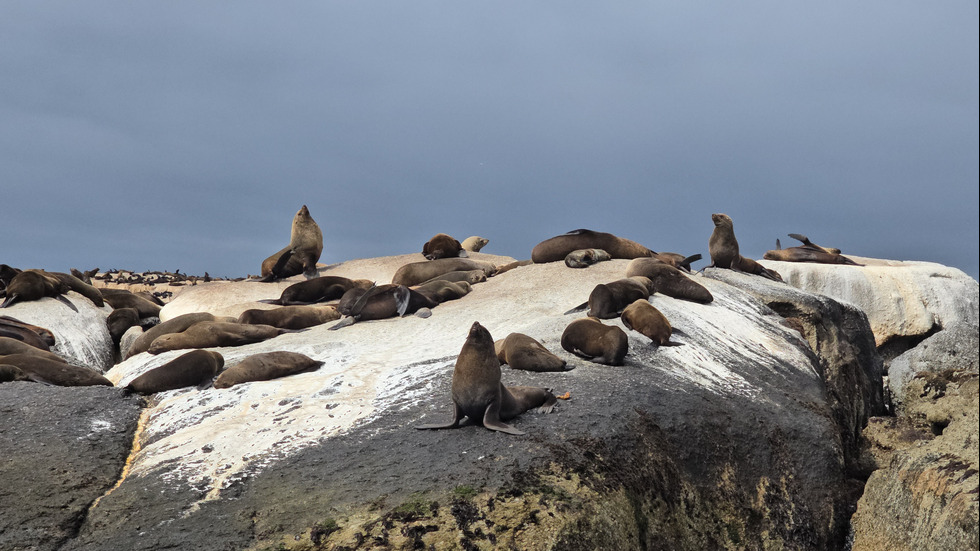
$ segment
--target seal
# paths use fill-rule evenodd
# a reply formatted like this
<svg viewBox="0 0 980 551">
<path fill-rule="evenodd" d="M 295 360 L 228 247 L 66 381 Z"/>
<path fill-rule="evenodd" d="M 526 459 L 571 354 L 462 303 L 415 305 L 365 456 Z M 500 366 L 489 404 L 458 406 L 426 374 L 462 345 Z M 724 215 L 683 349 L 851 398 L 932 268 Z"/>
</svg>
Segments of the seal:
<svg viewBox="0 0 980 551">
<path fill-rule="evenodd" d="M 442 280 L 438 280 L 418 286 L 413 290 L 423 295 L 438 304 L 449 301 L 461 298 L 471 292 L 472 286 L 465 281 L 453 282 Z"/>
<path fill-rule="evenodd" d="M 140 319 L 155 317 L 159 317 L 161 306 L 155 302 L 143 296 L 121 289 L 105 289 L 103 295 L 105 302 L 109 304 L 113 309 L 130 308 L 137 310 Z"/>
<path fill-rule="evenodd" d="M 566 362 L 551 352 L 538 341 L 527 335 L 520 333 L 512 333 L 503 339 L 494 342 L 494 347 L 500 364 L 506 364 L 515 369 L 538 372 L 559 372 L 568 370 Z"/>
<path fill-rule="evenodd" d="M 623 364 L 624 359 L 628 351 L 628 338 L 625 332 L 617 326 L 607 326 L 597 319 L 588 317 L 573 321 L 564 330 L 561 339 L 561 346 L 565 350 L 595 363 L 618 366 Z"/>
<path fill-rule="evenodd" d="M 736 261 L 732 263 L 732 269 L 738 271 L 762 276 L 775 281 L 783 281 L 781 275 L 776 271 L 768 269 L 752 259 L 739 255 Z"/>
<path fill-rule="evenodd" d="M 798 234 L 789 234 L 789 236 L 799 240 L 805 244 L 801 246 L 782 249 L 777 238 L 777 249 L 767 251 L 764 255 L 763 259 L 791 262 L 805 262 L 862 266 L 849 258 L 841 254 L 840 249 L 823 247 L 813 244 L 806 236 Z"/>
<path fill-rule="evenodd" d="M 628 306 L 622 312 L 621 319 L 627 328 L 638 332 L 651 339 L 652 342 L 660 346 L 682 344 L 670 341 L 672 327 L 665 316 L 647 300 L 639 299 Z"/>
<path fill-rule="evenodd" d="M 206 312 L 194 312 L 180 315 L 164 322 L 158 324 L 144 331 L 133 343 L 130 347 L 125 357 L 127 359 L 137 354 L 147 351 L 154 340 L 162 335 L 181 332 L 193 325 L 199 322 L 206 321 L 215 321 L 218 319 L 211 314 Z M 230 322 L 233 318 L 221 318 Z"/>
<path fill-rule="evenodd" d="M 712 262 L 712 267 L 725 268 L 731 268 L 732 263 L 740 256 L 738 242 L 734 235 L 733 222 L 729 216 L 721 213 L 714 213 L 711 217 L 715 227 L 709 239 L 709 252 Z"/>
<path fill-rule="evenodd" d="M 55 345 L 55 339 L 53 333 L 49 330 L 45 328 L 23 322 L 18 319 L 8 316 L 0 316 L 0 336 L 12 338 L 23 342 L 31 346 L 42 350 L 49 351 L 51 347 Z"/>
<path fill-rule="evenodd" d="M 71 290 L 87 298 L 98 307 L 104 307 L 104 302 L 103 297 L 100 291 L 95 287 L 85 282 L 81 279 L 69 273 L 53 272 L 47 272 L 51 275 L 59 279 Z"/>
<path fill-rule="evenodd" d="M 572 268 L 585 268 L 601 261 L 610 260 L 612 257 L 605 251 L 601 249 L 582 249 L 570 252 L 565 258 L 565 265 Z"/>
<path fill-rule="evenodd" d="M 605 251 L 613 258 L 628 259 L 651 256 L 653 251 L 633 241 L 610 234 L 586 229 L 578 229 L 559 236 L 553 237 L 539 243 L 532 249 L 531 260 L 535 263 L 553 262 L 562 260 L 571 252 L 582 249 L 601 249 Z"/>
<path fill-rule="evenodd" d="M 666 252 L 662 252 L 660 253 L 655 253 L 652 258 L 659 260 L 669 265 L 687 272 L 691 272 L 690 264 L 702 259 L 702 254 L 697 254 L 686 257 L 678 253 Z"/>
<path fill-rule="evenodd" d="M 223 356 L 217 352 L 204 350 L 194 350 L 181 355 L 166 363 L 150 370 L 133 379 L 125 388 L 141 394 L 152 394 L 165 391 L 199 385 L 211 380 L 224 365 Z"/>
<path fill-rule="evenodd" d="M 707 289 L 685 274 L 679 269 L 653 258 L 639 258 L 631 261 L 627 266 L 626 273 L 627 277 L 642 276 L 649 278 L 653 283 L 653 287 L 657 292 L 670 297 L 700 303 L 709 303 L 713 301 L 713 297 Z"/>
<path fill-rule="evenodd" d="M 77 308 L 63 295 L 70 291 L 69 287 L 58 278 L 42 270 L 30 269 L 19 272 L 13 276 L 6 288 L 6 299 L 0 306 L 0 308 L 5 308 L 19 302 L 26 302 L 39 300 L 48 297 L 57 299 L 67 305 L 73 310 L 77 312 Z"/>
<path fill-rule="evenodd" d="M 106 323 L 114 344 L 119 345 L 122 337 L 131 327 L 140 326 L 141 322 L 138 311 L 134 308 L 119 308 L 114 310 L 107 316 Z"/>
<path fill-rule="evenodd" d="M 471 285 L 487 281 L 487 274 L 482 270 L 458 270 L 443 274 L 422 282 L 417 286 L 422 286 L 440 280 L 452 282 L 458 282 L 465 281 Z"/>
<path fill-rule="evenodd" d="M 93 369 L 72 365 L 60 359 L 56 360 L 40 355 L 30 354 L 13 354 L 0 357 L 0 363 L 15 366 L 29 375 L 54 385 L 61 386 L 113 386 L 110 381 Z"/>
<path fill-rule="evenodd" d="M 398 316 L 404 316 L 415 313 L 424 308 L 433 308 L 439 304 L 426 296 L 403 285 L 387 284 L 364 291 L 353 289 L 344 295 L 338 305 L 338 311 L 347 317 L 329 329 L 334 330 L 350 325 L 358 321 L 378 320 Z"/>
<path fill-rule="evenodd" d="M 317 369 L 325 362 L 314 360 L 303 354 L 285 351 L 275 351 L 251 355 L 241 362 L 223 371 L 213 383 L 213 387 L 217 389 L 229 388 L 237 384 L 249 382 L 270 380 Z"/>
<path fill-rule="evenodd" d="M 316 263 L 319 259 L 323 249 L 323 239 L 321 230 L 311 216 L 307 206 L 303 205 L 293 218 L 289 245 L 265 259 L 261 265 L 261 281 L 269 282 L 289 277 L 303 273 L 306 277 L 311 278 L 316 276 Z"/>
<path fill-rule="evenodd" d="M 13 338 L 5 336 L 0 336 L 0 356 L 4 356 L 18 354 L 30 354 L 42 357 L 56 361 L 63 361 L 65 360 L 53 352 L 32 346 L 23 341 Z"/>
<path fill-rule="evenodd" d="M 418 425 L 416 429 L 442 429 L 458 427 L 464 416 L 488 429 L 518 435 L 525 433 L 504 422 L 514 418 L 527 411 L 536 408 L 543 412 L 551 412 L 558 401 L 548 389 L 537 387 L 505 387 L 501 381 L 500 363 L 494 349 L 494 343 L 489 331 L 477 322 L 473 323 L 455 364 L 452 380 L 451 391 L 454 412 L 452 420 L 447 424 Z"/>
<path fill-rule="evenodd" d="M 464 257 L 468 256 L 459 241 L 452 237 L 443 233 L 438 233 L 423 245 L 422 253 L 427 260 L 434 260 L 443 258 Z"/>
<path fill-rule="evenodd" d="M 244 324 L 234 322 L 212 321 L 201 321 L 178 333 L 165 334 L 154 339 L 147 351 L 155 355 L 166 351 L 191 348 L 204 348 L 238 346 L 259 342 L 270 339 L 282 334 L 285 330 L 266 325 Z"/>
<path fill-rule="evenodd" d="M 347 291 L 356 286 L 365 289 L 369 288 L 374 284 L 371 280 L 360 279 L 354 280 L 339 276 L 322 276 L 295 283 L 284 289 L 278 299 L 258 301 L 263 303 L 283 305 L 302 305 L 339 300 Z"/>
<path fill-rule="evenodd" d="M 502 274 L 515 269 L 533 264 L 533 262 L 529 259 L 525 260 L 512 262 L 499 267 L 493 274 L 494 276 Z"/>
<path fill-rule="evenodd" d="M 479 252 L 484 247 L 488 244 L 489 240 L 485 238 L 478 236 L 471 236 L 463 240 L 461 244 L 462 248 L 467 251 L 474 252 Z"/>
<path fill-rule="evenodd" d="M 31 376 L 19 368 L 15 366 L 7 364 L 0 364 L 0 383 L 18 381 L 36 381 L 36 379 L 31 377 Z"/>
<path fill-rule="evenodd" d="M 454 271 L 482 270 L 488 277 L 496 272 L 496 267 L 489 263 L 466 258 L 443 258 L 434 260 L 409 263 L 400 267 L 393 276 L 391 283 L 396 285 L 413 286 L 447 273 Z"/>
<path fill-rule="evenodd" d="M 297 330 L 315 326 L 339 319 L 341 316 L 336 307 L 331 305 L 297 305 L 293 306 L 285 306 L 271 310 L 253 309 L 245 310 L 238 318 L 238 323 L 268 325 L 279 328 Z"/>
<path fill-rule="evenodd" d="M 617 317 L 626 306 L 638 299 L 648 299 L 655 290 L 653 283 L 649 278 L 642 276 L 632 276 L 605 284 L 596 285 L 590 295 L 587 305 L 589 309 L 587 316 L 602 319 L 609 319 Z"/>
</svg>

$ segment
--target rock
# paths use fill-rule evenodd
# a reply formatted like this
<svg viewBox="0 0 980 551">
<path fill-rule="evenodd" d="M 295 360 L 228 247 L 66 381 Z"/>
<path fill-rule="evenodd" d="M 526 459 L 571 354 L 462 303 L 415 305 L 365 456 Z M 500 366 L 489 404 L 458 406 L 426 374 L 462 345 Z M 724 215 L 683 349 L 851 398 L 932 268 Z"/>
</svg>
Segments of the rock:
<svg viewBox="0 0 980 551">
<path fill-rule="evenodd" d="M 980 369 L 978 365 L 980 361 L 980 332 L 977 325 L 969 325 L 964 323 L 939 332 L 927 338 L 916 346 L 891 361 L 888 372 L 888 389 L 895 404 L 900 406 L 905 394 L 905 386 L 915 375 L 924 372 L 937 372 L 953 369 L 977 373 Z"/>
</svg>

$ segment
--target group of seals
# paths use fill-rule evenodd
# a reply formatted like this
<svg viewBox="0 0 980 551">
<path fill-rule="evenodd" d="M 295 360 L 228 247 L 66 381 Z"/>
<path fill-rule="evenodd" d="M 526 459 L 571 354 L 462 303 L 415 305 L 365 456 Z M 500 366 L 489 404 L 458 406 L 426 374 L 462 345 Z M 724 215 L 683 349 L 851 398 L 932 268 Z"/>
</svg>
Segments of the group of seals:
<svg viewBox="0 0 980 551">
<path fill-rule="evenodd" d="M 316 263 L 319 259 L 322 252 L 323 244 L 322 232 L 311 216 L 307 206 L 303 205 L 293 218 L 289 245 L 265 259 L 261 264 L 260 281 L 268 282 L 286 278 L 303 273 L 308 279 L 316 276 Z"/>
<path fill-rule="evenodd" d="M 674 266 L 664 263 L 656 258 L 638 258 L 631 261 L 627 266 L 626 273 L 627 277 L 643 276 L 650 279 L 656 292 L 674 298 L 701 303 L 710 303 L 713 299 L 711 293 L 703 286 Z"/>
</svg>

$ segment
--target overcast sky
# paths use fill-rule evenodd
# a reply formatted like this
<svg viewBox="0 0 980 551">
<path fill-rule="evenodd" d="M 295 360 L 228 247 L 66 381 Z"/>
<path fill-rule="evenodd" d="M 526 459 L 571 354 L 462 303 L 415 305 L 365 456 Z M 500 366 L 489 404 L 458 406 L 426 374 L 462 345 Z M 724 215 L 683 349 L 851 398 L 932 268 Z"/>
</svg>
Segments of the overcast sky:
<svg viewBox="0 0 980 551">
<path fill-rule="evenodd" d="M 0 262 L 22 268 L 167 270 L 230 277 L 258 273 L 261 260 L 287 244 L 293 214 L 305 203 L 324 232 L 323 262 L 417 252 L 435 232 L 488 237 L 486 252 L 528 259 L 535 243 L 578 227 L 617 233 L 659 251 L 706 254 L 713 212 L 730 214 L 744 255 L 758 258 L 793 231 L 853 255 L 941 262 L 978 276 L 978 5 L 977 0 L 836 2 L 396 2 L 48 2 L 0 0 L 0 195 L 2 239 Z"/>
</svg>

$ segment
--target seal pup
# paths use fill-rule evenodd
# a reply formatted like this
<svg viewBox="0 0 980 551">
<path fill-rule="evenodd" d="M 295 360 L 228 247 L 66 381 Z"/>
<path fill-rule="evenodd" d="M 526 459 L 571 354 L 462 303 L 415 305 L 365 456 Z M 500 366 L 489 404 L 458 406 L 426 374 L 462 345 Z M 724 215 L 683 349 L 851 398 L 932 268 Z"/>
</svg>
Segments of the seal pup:
<svg viewBox="0 0 980 551">
<path fill-rule="evenodd" d="M 271 310 L 253 309 L 245 310 L 238 318 L 238 323 L 250 324 L 269 325 L 277 328 L 298 330 L 322 324 L 339 319 L 341 315 L 334 305 L 295 305 L 293 306 L 285 306 Z"/>
<path fill-rule="evenodd" d="M 561 337 L 561 346 L 565 350 L 595 363 L 617 366 L 622 365 L 625 357 L 628 352 L 628 338 L 625 332 L 617 326 L 609 326 L 604 324 L 596 318 L 586 317 L 571 322 L 565 329 Z"/>
<path fill-rule="evenodd" d="M 731 268 L 732 263 L 739 257 L 739 246 L 733 230 L 733 221 L 729 216 L 721 213 L 715 213 L 710 215 L 715 227 L 709 239 L 709 252 L 713 267 L 724 268 Z"/>
<path fill-rule="evenodd" d="M 497 357 L 501 364 L 506 364 L 515 369 L 538 372 L 559 372 L 569 370 L 566 361 L 560 358 L 551 352 L 538 341 L 527 335 L 520 333 L 512 333 L 503 339 L 494 342 L 494 346 Z"/>
<path fill-rule="evenodd" d="M 578 229 L 559 236 L 553 237 L 539 243 L 532 249 L 531 260 L 535 263 L 553 262 L 562 260 L 571 252 L 582 249 L 601 249 L 605 251 L 613 258 L 628 259 L 651 256 L 653 251 L 633 241 L 610 234 L 586 229 Z"/>
<path fill-rule="evenodd" d="M 651 339 L 652 342 L 660 346 L 677 346 L 683 344 L 670 341 L 672 328 L 666 317 L 646 299 L 639 299 L 632 303 L 623 310 L 621 320 L 627 328 L 638 332 Z"/>
<path fill-rule="evenodd" d="M 479 236 L 469 236 L 461 244 L 463 249 L 470 252 L 479 252 L 488 244 L 489 240 Z"/>
<path fill-rule="evenodd" d="M 325 362 L 314 360 L 303 354 L 285 351 L 275 351 L 266 353 L 255 354 L 248 357 L 241 362 L 223 371 L 212 384 L 215 389 L 225 389 L 241 383 L 270 380 L 317 369 Z"/>
<path fill-rule="evenodd" d="M 63 295 L 70 291 L 70 287 L 56 277 L 42 270 L 31 269 L 18 272 L 10 281 L 6 288 L 6 299 L 0 306 L 0 308 L 6 308 L 16 303 L 34 301 L 49 297 L 60 301 L 77 313 L 77 308 Z"/>
<path fill-rule="evenodd" d="M 359 289 L 353 289 L 344 295 L 338 305 L 338 309 L 342 315 L 348 316 L 328 329 L 334 330 L 351 325 L 356 322 L 383 319 L 417 313 L 421 310 L 434 308 L 439 304 L 426 296 L 403 285 L 385 284 L 363 292 Z M 360 296 L 355 298 L 359 292 Z"/>
<path fill-rule="evenodd" d="M 612 257 L 605 251 L 601 249 L 580 249 L 569 253 L 564 259 L 566 266 L 573 268 L 584 268 L 599 262 L 610 260 Z"/>
<path fill-rule="evenodd" d="M 31 377 L 30 375 L 19 368 L 12 365 L 0 363 L 0 383 L 18 381 L 36 381 L 36 379 Z"/>
<path fill-rule="evenodd" d="M 441 280 L 438 280 L 412 288 L 417 292 L 427 297 L 432 301 L 439 304 L 449 301 L 461 298 L 471 292 L 472 286 L 465 281 L 453 282 Z"/>
<path fill-rule="evenodd" d="M 112 382 L 107 379 L 94 369 L 72 365 L 59 358 L 57 360 L 31 353 L 32 354 L 13 354 L 0 357 L 0 364 L 13 365 L 30 375 L 38 377 L 44 381 L 57 386 L 113 386 Z"/>
<path fill-rule="evenodd" d="M 537 387 L 505 387 L 501 381 L 500 363 L 495 352 L 492 336 L 478 321 L 473 323 L 455 364 L 452 379 L 451 392 L 454 411 L 452 420 L 446 424 L 428 424 L 415 427 L 419 429 L 436 429 L 457 428 L 464 416 L 488 429 L 516 435 L 525 433 L 504 422 L 537 407 L 541 412 L 550 413 L 558 401 L 548 389 Z"/>
<path fill-rule="evenodd" d="M 238 346 L 264 341 L 275 337 L 287 331 L 267 325 L 243 324 L 235 322 L 211 321 L 201 321 L 178 333 L 171 333 L 160 336 L 153 340 L 149 347 L 148 352 L 155 355 L 166 351 L 191 348 L 204 348 Z"/>
<path fill-rule="evenodd" d="M 449 272 L 456 271 L 482 270 L 488 277 L 496 272 L 496 267 L 489 263 L 466 258 L 443 258 L 434 260 L 409 263 L 400 267 L 392 277 L 391 284 L 413 286 Z"/>
<path fill-rule="evenodd" d="M 284 289 L 278 299 L 264 299 L 257 302 L 281 305 L 300 305 L 326 302 L 340 299 L 349 290 L 354 287 L 369 289 L 374 283 L 369 280 L 360 279 L 354 280 L 339 276 L 322 276 L 295 283 Z"/>
<path fill-rule="evenodd" d="M 149 394 L 199 385 L 212 379 L 224 365 L 224 358 L 220 353 L 206 350 L 194 350 L 181 355 L 165 364 L 149 370 L 132 380 L 125 388 L 141 394 Z"/>
<path fill-rule="evenodd" d="M 259 281 L 269 282 L 290 277 L 302 273 L 308 278 L 316 277 L 316 263 L 319 259 L 323 249 L 323 239 L 321 230 L 311 216 L 307 206 L 303 205 L 293 218 L 289 244 L 285 247 L 262 261 Z"/>
<path fill-rule="evenodd" d="M 609 319 L 617 317 L 626 306 L 638 299 L 646 299 L 656 291 L 650 278 L 642 276 L 634 276 L 618 280 L 609 283 L 596 285 L 591 293 L 587 302 L 566 312 L 565 315 L 588 308 L 587 316 L 603 319 Z"/>
<path fill-rule="evenodd" d="M 482 270 L 458 270 L 443 274 L 422 282 L 417 286 L 423 286 L 432 282 L 441 280 L 455 282 L 465 281 L 471 285 L 487 281 L 487 274 Z"/>
<path fill-rule="evenodd" d="M 434 236 L 424 244 L 422 251 L 423 256 L 428 260 L 434 260 L 443 258 L 462 257 L 467 257 L 467 254 L 458 240 L 444 233 L 439 233 Z"/>
<path fill-rule="evenodd" d="M 627 266 L 626 273 L 627 277 L 642 276 L 649 278 L 653 283 L 653 288 L 659 293 L 669 297 L 701 303 L 709 303 L 713 301 L 713 295 L 703 286 L 677 268 L 653 258 L 639 258 L 631 261 Z"/>
<path fill-rule="evenodd" d="M 23 342 L 31 346 L 42 350 L 49 351 L 51 347 L 55 345 L 55 339 L 53 333 L 49 330 L 45 328 L 23 322 L 18 319 L 8 316 L 0 316 L 0 336 L 12 338 Z"/>
</svg>

